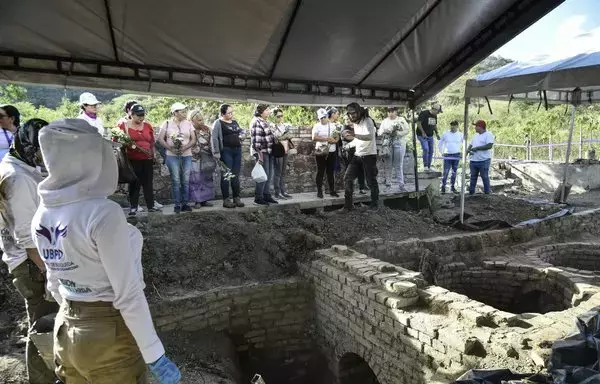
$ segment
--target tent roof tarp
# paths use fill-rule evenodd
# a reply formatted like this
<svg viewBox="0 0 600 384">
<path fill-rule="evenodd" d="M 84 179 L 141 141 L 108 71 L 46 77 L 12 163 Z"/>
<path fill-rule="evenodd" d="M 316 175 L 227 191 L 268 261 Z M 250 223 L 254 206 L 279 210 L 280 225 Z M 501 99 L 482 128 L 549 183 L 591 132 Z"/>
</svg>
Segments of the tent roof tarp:
<svg viewBox="0 0 600 384">
<path fill-rule="evenodd" d="M 432 96 L 471 67 L 565 0 L 373 0 L 369 2 L 354 0 L 174 0 L 167 2 L 160 0 L 20 0 L 0 2 L 0 81 L 50 84 L 88 88 L 106 88 L 130 91 L 226 99 L 230 98 L 296 104 L 340 104 L 358 100 L 371 105 L 407 102 L 416 105 Z"/>
<path fill-rule="evenodd" d="M 541 100 L 545 91 L 547 103 L 567 103 L 573 101 L 573 91 L 576 87 L 582 90 L 581 102 L 600 102 L 600 52 L 593 53 L 585 53 L 554 62 L 536 65 L 517 62 L 510 63 L 500 68 L 481 74 L 474 79 L 466 81 L 465 97 L 486 97 L 498 99 L 518 99 Z"/>
</svg>

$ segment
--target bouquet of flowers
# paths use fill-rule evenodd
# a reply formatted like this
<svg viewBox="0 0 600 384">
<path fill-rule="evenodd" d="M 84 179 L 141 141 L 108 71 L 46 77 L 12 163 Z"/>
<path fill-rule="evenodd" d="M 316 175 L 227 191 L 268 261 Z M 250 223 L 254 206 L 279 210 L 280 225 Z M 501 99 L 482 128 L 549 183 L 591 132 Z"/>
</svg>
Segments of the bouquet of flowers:
<svg viewBox="0 0 600 384">
<path fill-rule="evenodd" d="M 170 136 L 171 140 L 176 151 L 180 151 L 183 145 L 183 138 L 181 134 L 182 133 L 175 133 Z"/>
<path fill-rule="evenodd" d="M 397 139 L 399 135 L 398 135 L 400 131 L 404 130 L 403 129 L 401 125 L 398 121 L 397 121 L 393 123 L 391 133 L 390 135 L 392 139 Z"/>
<path fill-rule="evenodd" d="M 135 143 L 131 137 L 119 128 L 115 127 L 116 128 L 111 128 L 110 132 L 112 140 L 120 144 L 124 147 L 135 147 Z"/>
<path fill-rule="evenodd" d="M 223 161 L 219 161 L 219 165 L 221 172 L 223 178 L 228 181 L 236 177 L 232 172 L 231 169 L 228 168 Z"/>
</svg>

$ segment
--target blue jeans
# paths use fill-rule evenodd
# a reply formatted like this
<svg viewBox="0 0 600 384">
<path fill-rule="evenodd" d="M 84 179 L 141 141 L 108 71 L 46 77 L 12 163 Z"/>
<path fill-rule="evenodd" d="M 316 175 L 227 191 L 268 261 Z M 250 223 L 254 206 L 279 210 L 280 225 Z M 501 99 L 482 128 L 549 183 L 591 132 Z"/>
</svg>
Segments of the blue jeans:
<svg viewBox="0 0 600 384">
<path fill-rule="evenodd" d="M 491 163 L 491 159 L 481 161 L 470 161 L 470 178 L 469 193 L 474 195 L 477 181 L 479 175 L 481 176 L 483 183 L 484 189 L 484 193 L 490 193 L 491 191 L 490 187 L 489 170 Z"/>
<path fill-rule="evenodd" d="M 434 136 L 416 136 L 421 144 L 423 152 L 423 161 L 424 167 L 428 168 L 431 167 L 432 160 L 434 151 Z"/>
<path fill-rule="evenodd" d="M 450 185 L 453 190 L 455 188 L 455 184 L 457 171 L 460 160 L 461 154 L 459 153 L 455 153 L 453 154 L 444 154 L 445 159 L 444 160 L 443 168 L 442 185 L 442 190 L 444 190 L 446 186 L 448 174 L 452 169 Z M 451 157 L 453 159 L 447 159 Z"/>
<path fill-rule="evenodd" d="M 223 199 L 229 199 L 229 187 L 231 183 L 233 198 L 240 198 L 240 175 L 242 156 L 242 147 L 223 147 L 221 154 L 221 159 L 225 165 L 229 168 L 235 177 L 230 180 L 232 181 L 227 180 L 222 177 L 220 185 Z"/>
<path fill-rule="evenodd" d="M 264 199 L 271 197 L 270 189 L 270 185 L 274 175 L 275 159 L 272 155 L 267 153 L 263 153 L 263 163 L 262 165 L 267 175 L 267 181 L 260 183 L 256 183 L 255 194 L 255 200 L 259 200 Z"/>
<path fill-rule="evenodd" d="M 187 204 L 187 199 L 189 195 L 189 184 L 192 162 L 192 156 L 173 156 L 167 155 L 166 164 L 170 172 L 172 192 L 172 198 L 175 206 L 180 207 Z"/>
</svg>

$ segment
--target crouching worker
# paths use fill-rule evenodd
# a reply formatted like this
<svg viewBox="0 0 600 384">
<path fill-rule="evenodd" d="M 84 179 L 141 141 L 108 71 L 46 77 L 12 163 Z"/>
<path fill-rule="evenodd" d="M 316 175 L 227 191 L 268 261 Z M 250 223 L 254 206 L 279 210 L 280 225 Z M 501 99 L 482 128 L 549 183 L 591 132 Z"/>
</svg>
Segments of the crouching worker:
<svg viewBox="0 0 600 384">
<path fill-rule="evenodd" d="M 117 188 L 118 172 L 111 142 L 103 139 L 96 129 L 80 118 L 54 121 L 40 132 L 40 146 L 49 175 L 39 186 L 40 205 L 32 221 L 31 230 L 35 243 L 47 267 L 48 289 L 60 305 L 54 328 L 54 354 L 57 376 L 66 383 L 118 384 L 133 384 L 146 383 L 146 365 L 160 384 L 178 383 L 181 376 L 179 370 L 165 355 L 165 350 L 155 331 L 144 291 L 141 257 L 143 239 L 139 230 L 128 224 L 120 206 L 107 198 Z"/>
<path fill-rule="evenodd" d="M 38 139 L 38 132 L 49 123 L 40 119 L 33 119 L 28 121 L 16 132 L 9 152 L 0 163 L 0 225 L 1 237 L 0 244 L 3 251 L 3 261 L 7 264 L 17 290 L 25 300 L 30 334 L 35 322 L 43 316 L 58 312 L 58 304 L 45 300 L 45 275 L 46 269 L 31 238 L 31 223 L 39 203 L 37 187 L 43 177 L 39 169 L 43 164 Z M 28 336 L 26 347 L 26 362 L 29 384 L 43 384 L 54 383 L 55 377 L 53 371 L 46 366 L 35 345 Z"/>
</svg>

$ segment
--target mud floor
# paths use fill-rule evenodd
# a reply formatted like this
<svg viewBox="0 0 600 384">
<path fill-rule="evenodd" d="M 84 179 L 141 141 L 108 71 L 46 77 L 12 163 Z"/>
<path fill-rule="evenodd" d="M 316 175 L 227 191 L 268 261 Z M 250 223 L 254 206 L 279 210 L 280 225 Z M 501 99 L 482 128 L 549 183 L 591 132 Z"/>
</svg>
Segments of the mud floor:
<svg viewBox="0 0 600 384">
<path fill-rule="evenodd" d="M 425 238 L 458 233 L 456 229 L 436 223 L 436 216 L 427 211 L 409 212 L 382 208 L 374 213 L 365 207 L 350 213 L 333 212 L 305 214 L 297 210 L 264 210 L 248 213 L 218 212 L 208 215 L 183 214 L 178 216 L 160 216 L 149 221 L 132 221 L 142 231 L 145 240 L 143 252 L 144 275 L 147 287 L 146 293 L 150 301 L 160 300 L 161 295 L 276 279 L 295 274 L 297 262 L 310 258 L 313 250 L 337 244 L 351 245 L 365 237 L 379 237 L 398 240 L 414 237 Z M 23 303 L 13 287 L 5 266 L 0 266 L 0 383 L 15 384 L 25 383 L 23 364 L 25 324 Z M 545 216 L 557 210 L 521 200 L 492 195 L 478 195 L 467 200 L 467 212 L 482 220 L 498 219 L 514 224 L 527 219 Z M 211 373 L 196 357 L 190 358 L 184 353 L 178 361 L 184 368 L 188 377 L 194 377 L 194 367 L 207 374 L 197 381 L 184 382 L 226 382 L 219 372 L 212 372 L 217 381 L 210 380 Z M 457 196 L 446 196 L 441 199 L 446 215 L 456 213 L 459 201 Z"/>
</svg>

